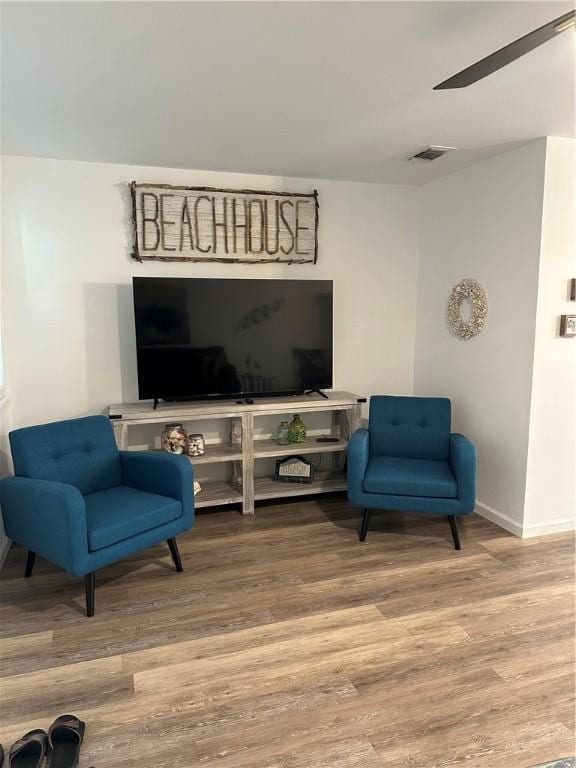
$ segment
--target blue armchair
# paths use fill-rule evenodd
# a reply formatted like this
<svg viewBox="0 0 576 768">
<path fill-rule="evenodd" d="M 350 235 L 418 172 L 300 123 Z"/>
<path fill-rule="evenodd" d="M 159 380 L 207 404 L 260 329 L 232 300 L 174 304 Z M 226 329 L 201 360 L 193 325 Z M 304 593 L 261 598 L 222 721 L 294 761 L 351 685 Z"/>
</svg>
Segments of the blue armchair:
<svg viewBox="0 0 576 768">
<path fill-rule="evenodd" d="M 0 480 L 0 500 L 6 533 L 12 540 L 28 549 L 25 576 L 31 576 L 36 553 L 75 575 L 85 577 L 87 616 L 94 616 L 95 571 L 142 549 L 167 541 L 176 570 L 183 571 L 175 537 L 193 526 L 194 519 L 193 470 L 188 458 L 161 452 L 140 452 L 118 451 L 110 421 L 101 415 L 15 430 L 9 436 L 16 476 Z"/>
<path fill-rule="evenodd" d="M 475 507 L 476 463 L 476 450 L 474 445 L 461 434 L 451 433 L 451 401 L 444 398 L 373 396 L 370 401 L 369 428 L 356 430 L 348 447 L 348 496 L 350 503 L 364 509 L 360 540 L 365 541 L 372 509 L 448 516 L 455 548 L 461 549 L 456 518 L 471 513 Z"/>
</svg>

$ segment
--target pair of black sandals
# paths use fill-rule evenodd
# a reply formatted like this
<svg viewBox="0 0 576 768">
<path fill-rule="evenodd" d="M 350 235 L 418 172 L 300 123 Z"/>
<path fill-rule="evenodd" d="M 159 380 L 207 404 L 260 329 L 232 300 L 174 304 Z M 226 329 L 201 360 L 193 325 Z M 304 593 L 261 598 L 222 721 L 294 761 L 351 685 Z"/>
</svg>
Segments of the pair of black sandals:
<svg viewBox="0 0 576 768">
<path fill-rule="evenodd" d="M 37 729 L 28 732 L 11 747 L 7 759 L 6 768 L 78 768 L 80 751 L 87 725 L 74 715 L 62 715 L 53 722 L 47 733 L 43 730 Z M 0 745 L 0 768 L 4 767 L 4 752 Z"/>
</svg>

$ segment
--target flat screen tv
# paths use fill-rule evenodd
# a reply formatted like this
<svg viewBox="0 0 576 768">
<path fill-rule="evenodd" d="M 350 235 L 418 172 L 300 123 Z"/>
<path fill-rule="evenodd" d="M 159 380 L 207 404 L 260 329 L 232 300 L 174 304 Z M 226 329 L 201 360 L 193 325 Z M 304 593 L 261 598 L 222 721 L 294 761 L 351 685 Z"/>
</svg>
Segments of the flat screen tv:
<svg viewBox="0 0 576 768">
<path fill-rule="evenodd" d="M 322 280 L 170 278 L 133 277 L 139 397 L 143 399 L 188 400 L 209 397 L 226 397 L 300 394 L 306 391 L 332 387 L 333 303 L 333 281 Z"/>
</svg>

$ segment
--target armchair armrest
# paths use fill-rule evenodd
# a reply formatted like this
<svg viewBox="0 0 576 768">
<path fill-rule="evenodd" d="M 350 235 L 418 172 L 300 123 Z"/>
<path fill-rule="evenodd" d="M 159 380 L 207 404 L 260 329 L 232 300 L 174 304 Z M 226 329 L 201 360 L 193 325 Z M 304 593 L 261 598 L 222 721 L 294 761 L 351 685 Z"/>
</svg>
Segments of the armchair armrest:
<svg viewBox="0 0 576 768">
<path fill-rule="evenodd" d="M 6 534 L 17 543 L 71 572 L 81 576 L 84 571 L 81 564 L 88 551 L 88 542 L 85 505 L 83 497 L 77 487 L 64 483 L 15 476 L 6 478 L 0 481 L 0 501 Z"/>
<path fill-rule="evenodd" d="M 355 432 L 349 442 L 347 452 L 347 472 L 348 496 L 351 503 L 362 507 L 362 501 L 358 498 L 358 494 L 363 494 L 363 483 L 369 459 L 369 430 L 362 428 Z"/>
<path fill-rule="evenodd" d="M 458 498 L 462 505 L 465 513 L 473 512 L 476 500 L 476 447 L 472 442 L 463 435 L 458 433 L 453 433 L 450 438 L 450 463 L 457 481 L 458 489 Z"/>
<path fill-rule="evenodd" d="M 182 502 L 184 516 L 192 518 L 194 514 L 194 497 L 193 493 L 194 477 L 192 464 L 185 456 L 172 454 L 161 451 L 120 451 L 123 480 L 123 484 L 145 491 L 178 499 Z"/>
</svg>

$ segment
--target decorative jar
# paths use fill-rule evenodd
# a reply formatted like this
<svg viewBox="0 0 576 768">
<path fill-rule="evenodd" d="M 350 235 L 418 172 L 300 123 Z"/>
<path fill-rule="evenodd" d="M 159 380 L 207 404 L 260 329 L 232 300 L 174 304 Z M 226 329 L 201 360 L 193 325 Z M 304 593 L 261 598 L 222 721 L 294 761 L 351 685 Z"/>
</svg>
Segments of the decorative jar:
<svg viewBox="0 0 576 768">
<path fill-rule="evenodd" d="M 278 427 L 276 431 L 276 437 L 275 437 L 277 444 L 282 445 L 287 445 L 290 443 L 289 430 L 289 426 L 287 421 L 282 421 Z"/>
<path fill-rule="evenodd" d="M 161 441 L 162 449 L 168 452 L 176 454 L 181 454 L 185 453 L 187 444 L 188 436 L 187 432 L 184 428 L 182 423 L 171 423 L 166 424 L 161 436 Z"/>
<path fill-rule="evenodd" d="M 295 414 L 288 428 L 289 443 L 300 443 L 305 441 L 306 437 L 306 428 L 304 423 L 298 414 Z"/>
<path fill-rule="evenodd" d="M 205 452 L 205 442 L 203 434 L 198 433 L 188 435 L 187 446 L 187 454 L 192 457 L 202 456 Z"/>
<path fill-rule="evenodd" d="M 230 440 L 232 444 L 241 444 L 242 436 L 242 431 L 240 422 L 236 421 L 233 424 L 230 434 Z"/>
</svg>

